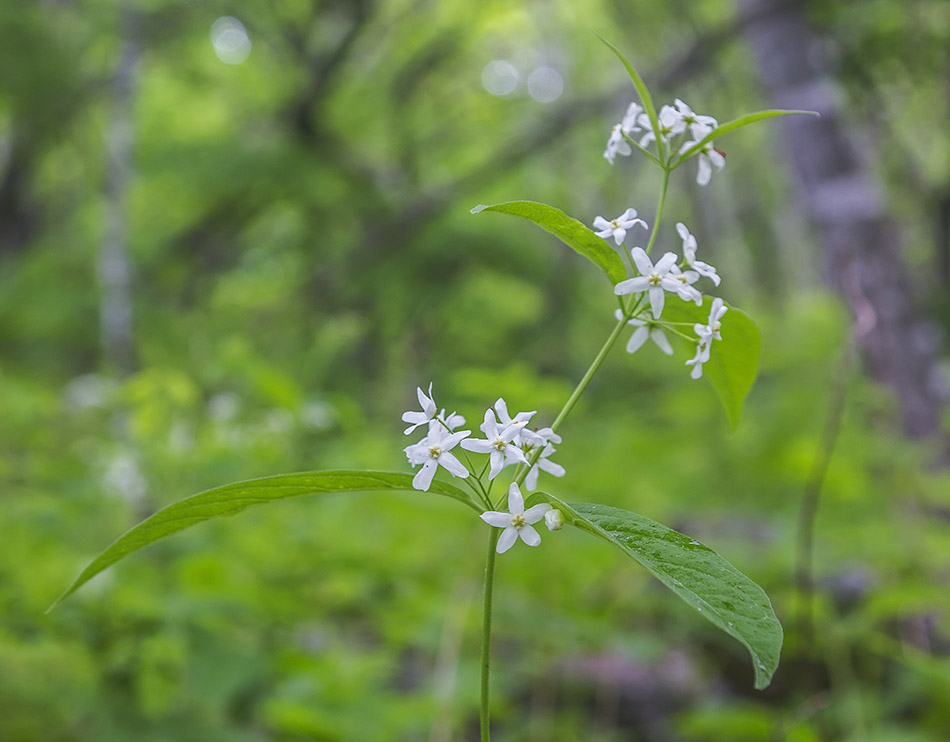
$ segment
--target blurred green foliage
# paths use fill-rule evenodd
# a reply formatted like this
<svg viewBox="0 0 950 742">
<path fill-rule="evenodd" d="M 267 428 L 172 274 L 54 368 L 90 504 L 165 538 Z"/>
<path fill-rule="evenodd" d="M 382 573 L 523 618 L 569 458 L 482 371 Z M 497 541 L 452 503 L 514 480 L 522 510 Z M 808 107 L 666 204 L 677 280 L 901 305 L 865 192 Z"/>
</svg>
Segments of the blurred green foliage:
<svg viewBox="0 0 950 742">
<path fill-rule="evenodd" d="M 88 0 L 64 3 L 7 3 L 0 11 L 0 374 L 0 740 L 185 740 L 467 740 L 475 735 L 479 585 L 484 526 L 455 504 L 422 496 L 360 495 L 282 503 L 180 535 L 107 572 L 50 615 L 42 613 L 88 559 L 149 511 L 183 496 L 228 481 L 285 471 L 350 467 L 405 469 L 399 413 L 413 403 L 415 385 L 434 381 L 439 401 L 475 420 L 500 395 L 548 424 L 612 325 L 613 301 L 596 269 L 528 225 L 469 215 L 473 205 L 527 197 L 555 204 L 585 222 L 633 204 L 648 214 L 657 182 L 644 162 L 600 160 L 608 125 L 632 98 L 622 70 L 587 28 L 599 30 L 632 54 L 660 101 L 678 96 L 724 120 L 761 106 L 749 54 L 737 36 L 663 84 L 682 52 L 731 23 L 735 10 L 729 2 L 532 4 L 361 0 L 232 4 L 150 0 L 135 6 Z M 738 431 L 731 437 L 712 390 L 648 347 L 632 358 L 616 352 L 562 431 L 560 497 L 619 505 L 673 525 L 713 547 L 768 590 L 788 631 L 784 660 L 771 690 L 755 694 L 742 648 L 697 617 L 612 549 L 565 530 L 498 560 L 495 697 L 498 740 L 825 740 L 942 742 L 950 729 L 949 475 L 930 466 L 933 453 L 898 436 L 893 400 L 852 370 L 847 413 L 825 485 L 816 532 L 817 651 L 811 654 L 797 626 L 793 566 L 798 509 L 816 457 L 848 325 L 847 311 L 820 291 L 820 254 L 793 212 L 784 173 L 771 157 L 778 135 L 766 124 L 730 141 L 728 168 L 701 194 L 684 173 L 671 194 L 669 219 L 688 221 L 710 259 L 727 277 L 725 296 L 757 317 L 765 338 L 763 368 Z M 914 260 L 927 260 L 927 203 L 950 178 L 945 146 L 947 5 L 930 1 L 822 5 L 813 16 L 841 51 L 841 78 L 859 120 L 873 110 L 880 172 L 911 233 Z M 122 379 L 101 349 L 96 262 L 102 240 L 109 124 L 119 47 L 131 37 L 142 48 L 133 102 L 135 147 L 128 209 L 136 368 Z M 492 97 L 480 85 L 483 65 L 495 58 L 512 60 L 524 75 L 540 63 L 557 67 L 566 85 L 560 101 L 539 104 L 523 91 Z M 246 62 L 228 66 L 217 59 L 207 33 L 216 18 L 230 13 L 244 22 L 254 47 Z"/>
</svg>

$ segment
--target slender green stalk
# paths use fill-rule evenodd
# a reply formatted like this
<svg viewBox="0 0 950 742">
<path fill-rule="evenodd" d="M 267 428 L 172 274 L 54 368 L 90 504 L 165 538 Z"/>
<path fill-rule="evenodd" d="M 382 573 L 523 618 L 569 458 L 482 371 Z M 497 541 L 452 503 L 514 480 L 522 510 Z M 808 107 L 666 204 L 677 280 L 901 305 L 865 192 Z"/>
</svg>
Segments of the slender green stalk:
<svg viewBox="0 0 950 742">
<path fill-rule="evenodd" d="M 668 168 L 664 168 L 659 199 L 656 213 L 652 230 L 645 252 L 649 255 L 657 235 L 662 217 L 668 186 L 670 171 Z"/>
<path fill-rule="evenodd" d="M 491 634 L 494 575 L 494 569 L 497 543 L 500 534 L 496 528 L 490 528 L 489 533 L 488 552 L 486 561 L 483 612 L 482 644 L 481 651 L 481 699 L 480 714 L 481 742 L 490 742 L 490 714 L 489 709 L 490 677 Z"/>
</svg>

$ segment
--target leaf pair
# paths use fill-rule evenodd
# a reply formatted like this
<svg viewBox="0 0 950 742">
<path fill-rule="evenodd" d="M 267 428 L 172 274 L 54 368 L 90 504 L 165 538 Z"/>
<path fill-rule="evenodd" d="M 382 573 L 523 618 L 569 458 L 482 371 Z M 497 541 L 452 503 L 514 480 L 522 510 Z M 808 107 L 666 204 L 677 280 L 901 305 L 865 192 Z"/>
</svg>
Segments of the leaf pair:
<svg viewBox="0 0 950 742">
<path fill-rule="evenodd" d="M 752 653 L 756 688 L 766 688 L 777 666 L 782 642 L 782 629 L 763 590 L 716 553 L 692 539 L 640 515 L 605 506 L 585 504 L 569 505 L 546 493 L 535 492 L 528 503 L 549 502 L 561 510 L 569 524 L 619 547 L 712 623 L 741 642 Z M 52 606 L 51 610 L 100 572 L 138 549 L 212 518 L 234 515 L 253 506 L 304 495 L 376 490 L 413 491 L 411 474 L 392 472 L 328 471 L 279 475 L 225 485 L 185 498 L 160 510 L 125 533 L 97 557 L 82 572 Z M 461 489 L 435 479 L 429 491 L 460 501 L 481 514 L 482 509 Z"/>
</svg>

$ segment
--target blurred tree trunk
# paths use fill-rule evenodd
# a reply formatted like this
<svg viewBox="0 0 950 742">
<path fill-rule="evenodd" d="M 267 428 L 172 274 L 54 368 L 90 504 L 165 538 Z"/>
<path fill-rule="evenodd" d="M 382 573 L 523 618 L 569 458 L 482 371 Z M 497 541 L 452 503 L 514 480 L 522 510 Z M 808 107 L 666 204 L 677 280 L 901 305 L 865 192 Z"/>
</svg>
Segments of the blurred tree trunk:
<svg viewBox="0 0 950 742">
<path fill-rule="evenodd" d="M 134 103 L 137 84 L 140 53 L 140 16 L 138 10 L 125 3 L 120 9 L 120 49 L 114 77 L 112 108 L 106 142 L 107 161 L 106 170 L 104 231 L 98 263 L 100 287 L 100 324 L 102 341 L 107 363 L 123 377 L 134 370 L 135 362 L 132 327 L 131 273 L 128 251 L 128 195 L 134 136 Z"/>
<path fill-rule="evenodd" d="M 754 12 L 754 19 L 746 27 L 746 36 L 759 62 L 761 78 L 771 102 L 775 107 L 817 110 L 821 118 L 794 116 L 783 119 L 786 150 L 803 209 L 816 227 L 825 254 L 829 282 L 846 297 L 855 315 L 862 355 L 871 376 L 892 389 L 898 399 L 905 433 L 916 438 L 939 436 L 942 410 L 947 400 L 938 369 L 939 335 L 935 327 L 925 320 L 914 303 L 913 288 L 902 259 L 897 225 L 886 211 L 883 195 L 857 144 L 858 139 L 841 116 L 834 82 L 822 53 L 821 39 L 805 22 L 800 3 L 787 0 L 738 0 L 742 12 Z"/>
</svg>

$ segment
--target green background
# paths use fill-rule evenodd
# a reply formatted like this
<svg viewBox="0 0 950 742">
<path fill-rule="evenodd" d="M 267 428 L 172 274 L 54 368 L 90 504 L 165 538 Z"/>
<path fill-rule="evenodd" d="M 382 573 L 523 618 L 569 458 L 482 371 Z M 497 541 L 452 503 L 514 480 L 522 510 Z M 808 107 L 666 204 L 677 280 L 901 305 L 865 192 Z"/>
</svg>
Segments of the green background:
<svg viewBox="0 0 950 742">
<path fill-rule="evenodd" d="M 723 121 L 767 105 L 732 2 L 493 2 L 382 0 L 113 3 L 7 3 L 0 10 L 0 706 L 0 740 L 134 740 L 139 741 L 467 740 L 477 738 L 479 599 L 485 528 L 466 508 L 425 495 L 366 494 L 284 502 L 197 528 L 140 553 L 104 573 L 48 616 L 42 613 L 95 553 L 156 508 L 217 484 L 280 472 L 346 468 L 407 470 L 400 414 L 415 406 L 415 386 L 434 382 L 437 402 L 476 424 L 498 395 L 548 425 L 612 327 L 615 301 L 599 270 L 538 229 L 507 217 L 468 213 L 477 204 L 528 198 L 556 205 L 587 224 L 635 206 L 649 221 L 660 177 L 643 157 L 602 160 L 607 134 L 634 95 L 624 72 L 595 30 L 629 54 L 660 104 L 678 97 Z M 787 630 L 783 662 L 769 690 L 755 693 L 746 653 L 617 551 L 570 529 L 544 535 L 539 550 L 516 547 L 497 562 L 494 716 L 497 740 L 587 740 L 942 742 L 950 732 L 950 478 L 928 444 L 904 440 L 892 395 L 842 363 L 850 311 L 828 291 L 822 253 L 794 201 L 777 123 L 766 122 L 723 139 L 729 165 L 701 190 L 689 164 L 675 174 L 657 249 L 678 249 L 673 223 L 685 221 L 725 280 L 719 294 L 756 317 L 765 338 L 761 374 L 734 435 L 710 386 L 649 345 L 632 357 L 616 350 L 565 425 L 556 457 L 568 476 L 540 481 L 560 498 L 627 508 L 673 526 L 715 549 L 766 589 Z M 832 52 L 847 123 L 860 133 L 906 242 L 905 257 L 922 303 L 945 328 L 949 293 L 934 272 L 934 203 L 950 182 L 947 4 L 935 1 L 818 3 L 803 9 Z M 97 263 L 104 240 L 117 106 L 114 77 L 126 43 L 138 51 L 128 107 L 134 144 L 122 209 L 133 281 L 131 362 L 102 349 Z M 849 403 L 824 485 L 815 536 L 816 618 L 814 647 L 800 628 L 793 564 L 799 511 L 842 372 Z M 253 48 L 241 65 L 220 62 L 208 35 L 212 22 L 230 14 L 245 24 Z M 514 93 L 493 97 L 482 85 L 482 68 L 495 58 L 509 60 L 523 75 Z M 559 70 L 565 92 L 553 103 L 533 100 L 523 79 L 542 64 Z"/>
</svg>

